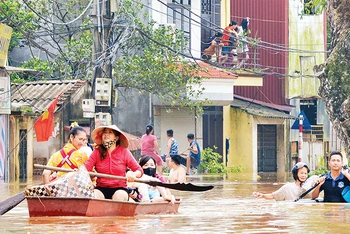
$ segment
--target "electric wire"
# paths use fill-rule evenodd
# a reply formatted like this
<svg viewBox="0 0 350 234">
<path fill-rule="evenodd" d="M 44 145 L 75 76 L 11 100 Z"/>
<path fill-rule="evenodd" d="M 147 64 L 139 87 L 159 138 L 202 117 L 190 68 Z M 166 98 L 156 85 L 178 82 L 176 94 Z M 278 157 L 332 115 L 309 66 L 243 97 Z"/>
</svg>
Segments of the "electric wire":
<svg viewBox="0 0 350 234">
<path fill-rule="evenodd" d="M 23 3 L 31 10 L 41 19 L 48 23 L 50 23 L 54 25 L 63 25 L 63 26 L 71 24 L 77 21 L 78 20 L 85 14 L 92 4 L 94 0 L 90 0 L 89 4 L 86 7 L 81 13 L 80 15 L 79 15 L 74 19 L 68 22 L 61 23 L 57 22 L 50 21 L 41 16 L 39 15 L 41 14 L 36 13 L 36 11 L 28 4 L 26 0 L 23 0 Z"/>
</svg>

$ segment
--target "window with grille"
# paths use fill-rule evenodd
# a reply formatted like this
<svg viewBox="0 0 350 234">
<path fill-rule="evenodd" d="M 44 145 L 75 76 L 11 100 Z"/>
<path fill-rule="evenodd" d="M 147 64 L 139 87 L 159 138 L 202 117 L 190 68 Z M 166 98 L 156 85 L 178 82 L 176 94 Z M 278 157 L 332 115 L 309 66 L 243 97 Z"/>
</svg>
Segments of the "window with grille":
<svg viewBox="0 0 350 234">
<path fill-rule="evenodd" d="M 168 3 L 168 10 L 167 14 L 168 18 L 168 23 L 173 24 L 175 24 L 177 30 L 181 30 L 184 34 L 183 45 L 183 52 L 189 52 L 191 47 L 190 43 L 191 35 L 190 36 L 191 26 L 191 0 L 169 0 Z"/>
<path fill-rule="evenodd" d="M 202 14 L 209 14 L 209 16 L 212 12 L 212 0 L 202 0 Z"/>
</svg>

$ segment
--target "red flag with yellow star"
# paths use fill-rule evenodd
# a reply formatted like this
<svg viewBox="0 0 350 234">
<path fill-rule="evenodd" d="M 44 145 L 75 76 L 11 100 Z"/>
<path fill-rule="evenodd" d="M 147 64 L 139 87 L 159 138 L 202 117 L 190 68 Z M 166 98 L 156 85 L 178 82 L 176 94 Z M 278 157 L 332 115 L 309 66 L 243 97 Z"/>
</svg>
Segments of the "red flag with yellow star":
<svg viewBox="0 0 350 234">
<path fill-rule="evenodd" d="M 53 135 L 52 134 L 54 130 L 54 111 L 55 111 L 58 100 L 61 94 L 59 94 L 56 99 L 52 102 L 48 108 L 39 118 L 35 123 L 34 125 L 36 136 L 37 143 L 38 142 L 48 141 L 49 137 Z"/>
</svg>

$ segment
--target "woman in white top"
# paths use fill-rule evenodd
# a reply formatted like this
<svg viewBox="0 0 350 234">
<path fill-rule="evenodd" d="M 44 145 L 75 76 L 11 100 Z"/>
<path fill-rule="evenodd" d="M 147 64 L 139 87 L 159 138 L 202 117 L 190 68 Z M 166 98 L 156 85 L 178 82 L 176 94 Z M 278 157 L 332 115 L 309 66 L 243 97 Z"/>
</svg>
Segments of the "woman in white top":
<svg viewBox="0 0 350 234">
<path fill-rule="evenodd" d="M 308 174 L 310 170 L 307 164 L 302 162 L 299 162 L 293 167 L 292 172 L 294 180 L 295 180 L 294 183 L 288 183 L 284 185 L 279 189 L 278 190 L 271 193 L 266 194 L 258 192 L 254 192 L 253 195 L 257 198 L 274 199 L 277 201 L 290 200 L 294 200 L 298 199 L 303 192 L 305 192 L 303 185 L 307 179 L 308 178 Z"/>
</svg>

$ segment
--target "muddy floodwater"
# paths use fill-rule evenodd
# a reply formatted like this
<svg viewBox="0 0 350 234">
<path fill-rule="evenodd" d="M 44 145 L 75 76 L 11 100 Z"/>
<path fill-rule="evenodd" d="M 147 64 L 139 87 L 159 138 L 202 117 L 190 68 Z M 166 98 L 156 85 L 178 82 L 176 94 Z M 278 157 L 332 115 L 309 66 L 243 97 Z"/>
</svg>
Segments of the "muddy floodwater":
<svg viewBox="0 0 350 234">
<path fill-rule="evenodd" d="M 298 202 L 276 202 L 272 200 L 257 199 L 251 196 L 254 191 L 271 192 L 277 189 L 285 183 L 267 179 L 261 180 L 252 179 L 249 175 L 234 174 L 223 176 L 196 176 L 189 181 L 194 184 L 213 184 L 215 189 L 205 192 L 186 192 L 173 190 L 174 195 L 183 199 L 178 214 L 170 215 L 148 215 L 132 217 L 107 217 L 97 218 L 75 217 L 54 217 L 30 218 L 28 213 L 26 200 L 7 213 L 0 217 L 0 233 L 271 233 L 349 233 L 350 225 L 350 203 L 335 204 L 327 203 L 312 203 L 305 200 Z M 37 179 L 32 182 L 23 183 L 0 183 L 0 197 L 1 201 L 22 191 L 27 184 L 37 184 L 41 182 Z"/>
</svg>

